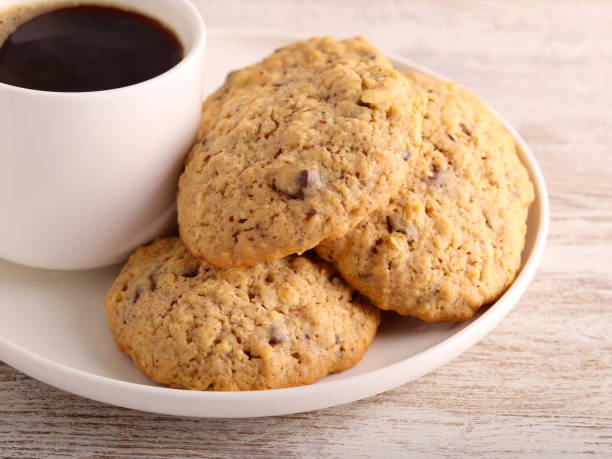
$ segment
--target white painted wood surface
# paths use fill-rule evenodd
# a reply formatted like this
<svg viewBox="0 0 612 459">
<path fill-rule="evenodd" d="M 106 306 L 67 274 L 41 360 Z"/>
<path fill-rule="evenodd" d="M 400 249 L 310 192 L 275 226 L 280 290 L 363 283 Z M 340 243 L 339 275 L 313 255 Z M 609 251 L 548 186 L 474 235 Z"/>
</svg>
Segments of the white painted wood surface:
<svg viewBox="0 0 612 459">
<path fill-rule="evenodd" d="M 543 169 L 551 193 L 552 216 L 549 243 L 540 272 L 518 306 L 495 331 L 465 354 L 436 372 L 390 392 L 355 403 L 307 414 L 252 420 L 200 420 L 178 419 L 107 406 L 65 393 L 31 379 L 0 362 L 0 456 L 249 456 L 476 456 L 512 457 L 529 455 L 552 457 L 584 455 L 612 456 L 612 1 L 414 1 L 370 1 L 197 0 L 209 27 L 254 27 L 346 36 L 362 34 L 384 49 L 400 53 L 449 75 L 485 98 L 509 118 L 530 144 Z"/>
</svg>

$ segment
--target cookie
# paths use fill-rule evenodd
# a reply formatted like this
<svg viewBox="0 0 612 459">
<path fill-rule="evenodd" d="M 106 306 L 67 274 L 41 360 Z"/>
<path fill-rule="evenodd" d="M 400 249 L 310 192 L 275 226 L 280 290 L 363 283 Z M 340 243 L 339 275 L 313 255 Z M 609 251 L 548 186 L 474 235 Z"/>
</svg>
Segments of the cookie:
<svg viewBox="0 0 612 459">
<path fill-rule="evenodd" d="M 338 42 L 331 38 L 317 38 L 288 45 L 259 63 L 228 75 L 226 83 L 204 104 L 201 140 L 187 157 L 186 168 L 179 181 L 178 212 L 181 237 L 193 254 L 221 267 L 243 267 L 308 250 L 325 238 L 342 236 L 373 210 L 384 204 L 399 187 L 409 168 L 407 161 L 420 144 L 421 125 L 425 96 L 397 72 L 379 51 L 362 38 Z"/>
<path fill-rule="evenodd" d="M 427 91 L 429 98 L 423 126 L 423 145 L 401 190 L 392 197 L 388 205 L 378 210 L 342 238 L 324 241 L 317 249 L 318 254 L 334 264 L 349 283 L 369 298 L 378 307 L 421 318 L 426 321 L 461 321 L 470 318 L 478 308 L 497 299 L 513 280 L 519 268 L 525 239 L 528 208 L 535 195 L 526 170 L 520 162 L 515 142 L 499 121 L 477 98 L 454 83 L 439 81 L 421 74 L 409 73 L 406 78 L 412 83 L 420 85 Z"/>
<path fill-rule="evenodd" d="M 179 388 L 226 391 L 281 388 L 311 383 L 330 373 L 345 370 L 358 362 L 374 338 L 380 320 L 379 311 L 348 287 L 331 266 L 320 260 L 303 256 L 294 256 L 244 269 L 221 269 L 193 257 L 178 238 L 165 238 L 135 251 L 114 282 L 105 299 L 108 321 L 119 350 L 130 355 L 140 370 L 156 382 Z"/>
</svg>

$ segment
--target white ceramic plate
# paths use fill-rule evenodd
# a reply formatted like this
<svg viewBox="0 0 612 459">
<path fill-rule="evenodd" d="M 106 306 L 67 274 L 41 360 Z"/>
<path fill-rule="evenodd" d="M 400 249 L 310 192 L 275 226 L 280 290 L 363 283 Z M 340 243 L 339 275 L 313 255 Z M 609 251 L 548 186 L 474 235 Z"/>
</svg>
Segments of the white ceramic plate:
<svg viewBox="0 0 612 459">
<path fill-rule="evenodd" d="M 199 417 L 253 417 L 303 412 L 345 403 L 380 393 L 415 379 L 439 367 L 466 350 L 491 330 L 515 305 L 532 279 L 542 256 L 548 228 L 548 199 L 544 181 L 533 155 L 521 137 L 505 123 L 522 149 L 521 155 L 535 185 L 536 199 L 529 213 L 527 242 L 521 272 L 511 287 L 496 303 L 467 322 L 459 324 L 426 324 L 417 320 L 389 314 L 371 347 L 358 365 L 349 371 L 327 377 L 312 385 L 287 389 L 233 393 L 178 390 L 157 386 L 139 372 L 129 358 L 116 350 L 105 317 L 103 298 L 120 267 L 80 272 L 63 272 L 29 269 L 0 260 L 0 359 L 30 376 L 69 392 L 103 402 L 135 409 L 166 414 Z M 210 32 L 207 55 L 206 93 L 220 85 L 229 71 L 256 61 L 278 47 L 296 39 L 294 35 L 232 31 Z M 391 57 L 399 71 L 412 69 L 442 77 L 422 66 L 398 57 Z"/>
</svg>

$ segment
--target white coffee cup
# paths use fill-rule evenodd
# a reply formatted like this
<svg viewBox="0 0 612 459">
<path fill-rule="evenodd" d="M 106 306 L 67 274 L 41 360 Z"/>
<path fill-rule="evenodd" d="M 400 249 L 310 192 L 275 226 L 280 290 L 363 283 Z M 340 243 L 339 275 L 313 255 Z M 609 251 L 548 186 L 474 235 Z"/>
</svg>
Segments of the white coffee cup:
<svg viewBox="0 0 612 459">
<path fill-rule="evenodd" d="M 183 44 L 186 56 L 174 68 L 148 81 L 117 89 L 92 92 L 70 93 L 47 92 L 20 88 L 0 83 L 0 257 L 29 266 L 52 269 L 82 269 L 100 267 L 121 261 L 137 246 L 172 228 L 176 221 L 175 203 L 177 182 L 183 158 L 194 141 L 200 114 L 206 32 L 203 20 L 189 0 L 87 0 L 96 4 L 108 4 L 134 10 L 157 19 L 171 28 Z M 42 0 L 0 0 L 0 10 L 16 4 L 38 3 Z"/>
</svg>

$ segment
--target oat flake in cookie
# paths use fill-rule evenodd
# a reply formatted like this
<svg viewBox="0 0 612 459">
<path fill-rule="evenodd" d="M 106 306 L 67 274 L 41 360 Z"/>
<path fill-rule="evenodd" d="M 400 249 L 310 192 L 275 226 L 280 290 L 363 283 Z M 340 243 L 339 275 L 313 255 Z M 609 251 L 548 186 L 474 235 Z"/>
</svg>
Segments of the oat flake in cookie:
<svg viewBox="0 0 612 459">
<path fill-rule="evenodd" d="M 193 257 L 178 238 L 167 238 L 138 249 L 130 258 L 113 284 L 105 300 L 108 321 L 119 350 L 130 355 L 140 370 L 156 382 L 179 388 L 202 390 L 247 390 L 281 388 L 311 383 L 330 373 L 345 370 L 358 362 L 374 338 L 380 319 L 378 310 L 353 292 L 328 264 L 305 257 L 294 256 L 244 269 L 221 269 Z"/>
<path fill-rule="evenodd" d="M 477 98 L 453 83 L 440 81 L 413 72 L 406 76 L 411 83 L 420 85 L 428 91 L 429 99 L 423 127 L 423 146 L 401 190 L 393 196 L 389 204 L 375 212 L 341 239 L 324 241 L 317 249 L 319 255 L 334 263 L 347 281 L 371 299 L 375 305 L 429 321 L 457 321 L 469 319 L 478 308 L 497 299 L 510 284 L 518 271 L 525 239 L 528 208 L 534 198 L 533 187 L 518 157 L 516 143 L 499 121 Z"/>
<path fill-rule="evenodd" d="M 339 42 L 331 38 L 315 38 L 284 47 L 257 64 L 230 74 L 225 84 L 205 102 L 199 142 L 190 153 L 179 185 L 178 209 L 181 238 L 194 254 L 222 267 L 243 267 L 308 250 L 325 238 L 341 236 L 371 212 L 385 203 L 406 176 L 412 154 L 420 144 L 424 95 L 392 68 L 388 60 L 362 37 Z"/>
</svg>

